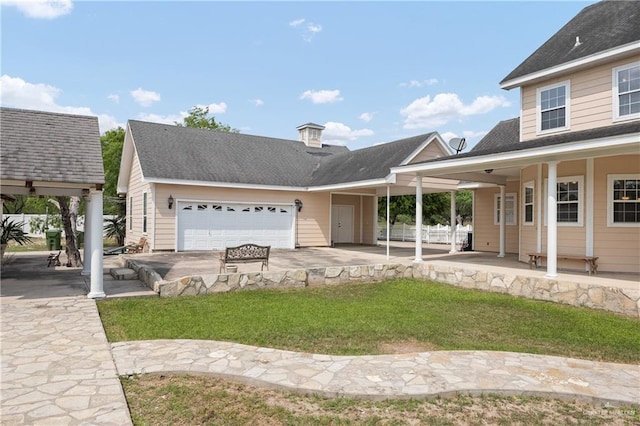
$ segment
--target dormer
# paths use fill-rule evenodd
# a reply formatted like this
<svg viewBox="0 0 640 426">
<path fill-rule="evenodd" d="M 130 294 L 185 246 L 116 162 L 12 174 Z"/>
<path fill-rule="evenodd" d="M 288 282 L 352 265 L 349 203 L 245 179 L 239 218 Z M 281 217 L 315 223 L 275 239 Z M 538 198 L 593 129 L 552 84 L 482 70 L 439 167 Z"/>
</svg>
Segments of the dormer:
<svg viewBox="0 0 640 426">
<path fill-rule="evenodd" d="M 299 141 L 304 142 L 307 147 L 320 148 L 322 147 L 322 132 L 325 128 L 324 126 L 313 123 L 307 123 L 297 127 L 299 134 Z"/>
</svg>

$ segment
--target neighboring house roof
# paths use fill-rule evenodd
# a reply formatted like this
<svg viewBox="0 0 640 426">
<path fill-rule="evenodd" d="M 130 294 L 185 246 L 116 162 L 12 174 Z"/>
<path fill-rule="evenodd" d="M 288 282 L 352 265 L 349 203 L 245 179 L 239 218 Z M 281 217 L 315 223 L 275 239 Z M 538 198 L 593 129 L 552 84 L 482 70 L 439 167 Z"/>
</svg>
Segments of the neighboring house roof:
<svg viewBox="0 0 640 426">
<path fill-rule="evenodd" d="M 498 150 L 506 150 L 518 143 L 520 130 L 519 125 L 519 118 L 513 118 L 513 119 L 501 121 L 488 133 L 478 142 L 470 152 L 474 152 Z"/>
<path fill-rule="evenodd" d="M 7 108 L 0 108 L 0 179 L 68 183 L 104 184 L 104 174 L 98 121 L 96 117 Z"/>
<path fill-rule="evenodd" d="M 435 133 L 431 133 L 359 150 L 353 152 L 342 146 L 324 145 L 320 148 L 307 147 L 303 142 L 204 129 L 200 129 L 130 120 L 129 127 L 145 180 L 189 181 L 262 185 L 289 187 L 305 187 L 362 181 L 386 177 L 390 172 L 390 168 L 401 165 L 428 139 L 432 138 Z"/>
<path fill-rule="evenodd" d="M 640 38 L 640 1 L 624 1 L 604 0 L 585 8 L 502 80 L 500 84 L 508 87 L 508 82 L 544 70 L 577 60 L 583 59 L 601 52 L 631 44 L 636 44 L 634 48 L 639 49 L 636 43 Z M 576 44 L 576 37 L 580 39 Z"/>
</svg>

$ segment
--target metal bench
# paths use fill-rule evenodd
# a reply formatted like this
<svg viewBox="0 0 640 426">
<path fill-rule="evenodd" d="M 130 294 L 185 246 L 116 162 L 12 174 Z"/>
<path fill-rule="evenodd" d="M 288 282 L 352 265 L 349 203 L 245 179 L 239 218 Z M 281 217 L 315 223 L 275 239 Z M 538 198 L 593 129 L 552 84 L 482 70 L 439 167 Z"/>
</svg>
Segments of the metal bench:
<svg viewBox="0 0 640 426">
<path fill-rule="evenodd" d="M 589 275 L 593 275 L 597 274 L 598 264 L 597 266 L 597 261 L 599 257 L 593 256 L 567 255 L 557 254 L 557 259 L 576 260 L 582 260 L 586 263 L 588 267 L 588 271 Z M 535 252 L 531 253 L 527 253 L 529 257 L 529 261 L 528 261 L 531 270 L 535 266 L 536 270 L 540 264 L 540 260 L 547 257 L 546 253 Z"/>
<path fill-rule="evenodd" d="M 265 266 L 268 271 L 268 262 L 270 250 L 270 246 L 261 246 L 253 244 L 245 244 L 235 247 L 227 247 L 224 253 L 220 253 L 220 272 L 227 272 L 226 266 L 229 264 L 246 263 L 261 262 L 261 272 Z"/>
</svg>

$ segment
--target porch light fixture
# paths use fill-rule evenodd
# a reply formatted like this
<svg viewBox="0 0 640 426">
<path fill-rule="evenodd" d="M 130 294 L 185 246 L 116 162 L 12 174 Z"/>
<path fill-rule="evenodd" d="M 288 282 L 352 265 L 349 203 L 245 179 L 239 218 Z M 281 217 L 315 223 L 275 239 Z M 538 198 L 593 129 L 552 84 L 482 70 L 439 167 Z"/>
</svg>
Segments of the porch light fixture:
<svg viewBox="0 0 640 426">
<path fill-rule="evenodd" d="M 174 203 L 174 199 L 171 194 L 168 199 L 168 208 L 171 209 L 172 209 Z"/>
<path fill-rule="evenodd" d="M 296 207 L 298 212 L 300 212 L 302 210 L 303 204 L 301 200 L 299 199 L 295 199 L 294 203 Z"/>
<path fill-rule="evenodd" d="M 493 171 L 493 169 L 485 169 L 484 172 L 488 174 L 491 174 Z"/>
</svg>

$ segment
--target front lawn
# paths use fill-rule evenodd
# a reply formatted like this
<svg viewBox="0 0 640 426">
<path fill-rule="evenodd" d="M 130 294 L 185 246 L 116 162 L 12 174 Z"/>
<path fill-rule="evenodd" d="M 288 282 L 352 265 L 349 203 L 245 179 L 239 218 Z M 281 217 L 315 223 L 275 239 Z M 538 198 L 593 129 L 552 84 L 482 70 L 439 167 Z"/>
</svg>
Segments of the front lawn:
<svg viewBox="0 0 640 426">
<path fill-rule="evenodd" d="M 245 291 L 206 296 L 167 298 L 139 298 L 109 299 L 98 302 L 98 309 L 110 341 L 157 339 L 199 339 L 229 341 L 252 345 L 315 353 L 347 355 L 377 354 L 406 350 L 489 350 L 523 352 L 627 363 L 640 363 L 640 320 L 606 312 L 514 297 L 502 294 L 462 289 L 442 284 L 409 279 L 403 279 L 379 283 L 356 284 L 298 289 Z"/>
</svg>

